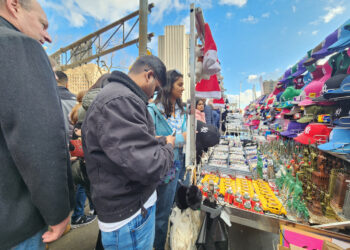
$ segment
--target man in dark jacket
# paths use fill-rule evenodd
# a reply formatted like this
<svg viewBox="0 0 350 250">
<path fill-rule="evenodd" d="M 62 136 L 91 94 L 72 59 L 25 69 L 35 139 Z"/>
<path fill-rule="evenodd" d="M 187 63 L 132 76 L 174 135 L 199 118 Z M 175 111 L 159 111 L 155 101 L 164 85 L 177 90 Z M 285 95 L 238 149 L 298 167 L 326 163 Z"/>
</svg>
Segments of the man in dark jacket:
<svg viewBox="0 0 350 250">
<path fill-rule="evenodd" d="M 69 119 L 69 115 L 73 108 L 77 103 L 77 100 L 75 95 L 68 90 L 68 77 L 64 72 L 60 71 L 56 71 L 55 73 L 57 77 L 57 81 L 58 93 L 61 101 L 63 114 L 64 116 L 65 125 L 67 133 L 67 138 L 71 138 L 73 127 L 70 123 Z"/>
<path fill-rule="evenodd" d="M 50 242 L 60 237 L 69 221 L 69 214 L 74 196 L 70 194 L 68 186 L 73 183 L 69 171 L 69 157 L 66 140 L 64 122 L 57 90 L 55 77 L 50 65 L 48 58 L 40 43 L 52 41 L 47 32 L 48 22 L 44 12 L 36 0 L 0 0 L 0 7 L 0 160 L 1 164 L 0 171 L 0 249 L 45 249 L 44 242 Z M 51 225 L 51 230 L 46 232 L 47 225 Z"/>
<path fill-rule="evenodd" d="M 208 100 L 207 104 L 205 105 L 204 109 L 206 124 L 210 125 L 214 125 L 213 111 L 212 104 L 212 100 Z"/>
<path fill-rule="evenodd" d="M 142 56 L 132 66 L 128 75 L 118 71 L 113 71 L 109 79 L 110 83 L 101 90 L 88 110 L 82 127 L 84 148 L 87 172 L 91 183 L 92 198 L 98 215 L 98 223 L 102 233 L 102 242 L 105 248 L 132 249 L 152 249 L 155 229 L 155 205 L 157 197 L 156 190 L 157 185 L 163 176 L 167 173 L 173 162 L 173 148 L 175 140 L 175 136 L 161 137 L 156 137 L 152 117 L 148 112 L 147 105 L 148 99 L 153 96 L 155 89 L 166 83 L 166 69 L 163 63 L 155 56 Z"/>
</svg>

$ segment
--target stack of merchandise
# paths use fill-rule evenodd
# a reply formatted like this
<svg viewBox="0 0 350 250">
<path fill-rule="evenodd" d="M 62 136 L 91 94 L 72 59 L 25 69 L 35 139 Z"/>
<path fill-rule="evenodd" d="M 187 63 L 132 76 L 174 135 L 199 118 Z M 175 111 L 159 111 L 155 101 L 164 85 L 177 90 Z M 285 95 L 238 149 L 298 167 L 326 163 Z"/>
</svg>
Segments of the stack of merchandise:
<svg viewBox="0 0 350 250">
<path fill-rule="evenodd" d="M 253 136 L 240 134 L 233 136 L 223 136 L 218 145 L 212 148 L 208 162 L 202 165 L 201 172 L 200 188 L 204 197 L 208 197 L 212 189 L 214 193 L 212 195 L 220 204 L 225 203 L 226 205 L 260 214 L 268 214 L 276 216 L 286 216 L 287 212 L 278 196 L 279 192 L 274 181 L 265 182 L 262 178 L 267 178 L 267 166 L 268 160 L 259 155 L 257 144 L 251 140 Z"/>
<path fill-rule="evenodd" d="M 306 56 L 285 72 L 282 78 L 278 81 L 274 90 L 271 94 L 260 97 L 245 108 L 244 119 L 244 124 L 251 129 L 259 131 L 261 135 L 273 134 L 272 138 L 267 137 L 268 141 L 281 138 L 290 139 L 305 145 L 314 144 L 321 150 L 334 154 L 341 155 L 345 158 L 350 158 L 350 43 L 350 31 L 346 29 L 350 23 L 350 19 L 338 29 L 332 33 L 317 47 L 307 52 Z"/>
</svg>

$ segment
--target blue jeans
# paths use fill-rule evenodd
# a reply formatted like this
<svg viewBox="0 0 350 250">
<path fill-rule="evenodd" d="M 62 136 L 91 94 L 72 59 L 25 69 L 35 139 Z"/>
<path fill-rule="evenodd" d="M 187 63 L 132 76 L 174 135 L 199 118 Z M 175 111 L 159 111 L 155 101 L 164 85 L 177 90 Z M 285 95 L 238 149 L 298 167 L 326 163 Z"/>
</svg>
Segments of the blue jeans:
<svg viewBox="0 0 350 250">
<path fill-rule="evenodd" d="M 42 240 L 42 236 L 47 230 L 46 226 L 45 228 L 41 230 L 33 236 L 22 242 L 16 246 L 10 249 L 13 250 L 43 250 L 45 249 L 45 245 Z"/>
<path fill-rule="evenodd" d="M 167 232 L 168 226 L 168 222 L 171 211 L 174 201 L 176 189 L 180 171 L 176 171 L 176 175 L 174 179 L 170 182 L 166 184 L 162 184 L 157 187 L 157 200 L 156 221 L 155 230 L 156 234 L 154 244 L 154 248 L 157 250 L 165 249 L 164 248 L 166 241 Z M 180 170 L 182 166 L 180 161 L 175 160 L 174 163 L 175 167 Z"/>
<path fill-rule="evenodd" d="M 78 184 L 76 190 L 76 205 L 74 209 L 74 212 L 72 216 L 72 221 L 74 221 L 76 220 L 80 217 L 84 215 L 84 210 L 86 198 L 86 195 L 84 187 L 82 185 Z"/>
<path fill-rule="evenodd" d="M 153 243 L 154 239 L 155 229 L 155 217 L 156 205 L 155 205 L 147 209 L 147 214 L 144 219 L 141 214 L 139 215 L 130 222 L 121 228 L 115 231 L 111 232 L 101 232 L 102 239 L 102 243 L 105 250 L 129 249 L 136 250 L 152 250 Z"/>
</svg>

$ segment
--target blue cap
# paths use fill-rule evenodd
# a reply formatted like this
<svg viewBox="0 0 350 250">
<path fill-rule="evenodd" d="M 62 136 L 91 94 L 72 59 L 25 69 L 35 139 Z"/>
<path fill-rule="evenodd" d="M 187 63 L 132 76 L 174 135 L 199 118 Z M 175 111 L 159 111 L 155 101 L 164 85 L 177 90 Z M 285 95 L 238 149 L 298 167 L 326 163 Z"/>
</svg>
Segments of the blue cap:
<svg viewBox="0 0 350 250">
<path fill-rule="evenodd" d="M 329 90 L 326 94 L 325 92 L 324 97 L 328 99 L 331 98 L 337 97 L 348 96 L 350 95 L 350 75 L 347 75 L 342 81 L 339 88 L 334 90 Z"/>
<path fill-rule="evenodd" d="M 313 80 L 312 75 L 310 72 L 308 72 L 304 75 L 303 80 L 305 85 L 304 86 L 302 89 L 306 89 L 304 88 Z"/>
<path fill-rule="evenodd" d="M 350 30 L 346 29 L 347 25 L 349 25 L 350 23 L 350 19 L 344 23 L 338 30 L 339 32 L 338 37 L 339 37 L 338 41 L 331 45 L 328 49 L 328 50 L 332 52 L 339 51 L 344 49 L 350 45 Z"/>
<path fill-rule="evenodd" d="M 339 127 L 335 127 L 330 134 L 329 141 L 330 142 L 317 146 L 320 150 L 337 152 L 338 153 L 350 153 L 350 129 L 346 128 Z"/>
</svg>

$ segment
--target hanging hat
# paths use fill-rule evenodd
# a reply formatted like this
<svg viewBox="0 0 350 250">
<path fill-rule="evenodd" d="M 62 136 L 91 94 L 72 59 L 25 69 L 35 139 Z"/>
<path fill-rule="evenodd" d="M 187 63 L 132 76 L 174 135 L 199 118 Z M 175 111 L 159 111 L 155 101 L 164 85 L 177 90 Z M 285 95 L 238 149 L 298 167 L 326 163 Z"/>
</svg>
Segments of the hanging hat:
<svg viewBox="0 0 350 250">
<path fill-rule="evenodd" d="M 326 38 L 322 43 L 322 48 L 318 51 L 312 54 L 312 57 L 316 59 L 319 59 L 331 54 L 332 52 L 327 49 L 338 40 L 339 36 L 339 34 L 338 29 L 336 30 L 328 36 Z"/>
<path fill-rule="evenodd" d="M 220 134 L 218 130 L 215 126 L 211 125 L 209 125 L 198 120 L 197 121 L 197 125 L 196 144 L 196 148 L 197 152 L 200 152 L 206 148 L 214 146 L 219 143 L 220 138 Z"/>
<path fill-rule="evenodd" d="M 313 79 L 312 80 L 312 76 L 311 72 L 307 72 L 303 77 L 304 87 L 302 88 L 305 88 Z"/>
<path fill-rule="evenodd" d="M 316 63 L 317 60 L 316 59 L 312 57 L 312 53 L 313 54 L 321 50 L 322 48 L 322 43 L 318 44 L 315 48 L 310 51 L 308 51 L 308 55 L 310 57 L 304 62 L 304 66 L 306 66 L 306 67 L 311 65 L 315 63 Z"/>
<path fill-rule="evenodd" d="M 300 113 L 301 113 L 301 107 L 299 106 L 294 106 L 290 111 L 289 113 L 285 114 L 284 115 L 285 118 L 288 119 L 293 119 L 295 114 Z"/>
<path fill-rule="evenodd" d="M 339 29 L 339 37 L 338 41 L 331 45 L 328 49 L 328 50 L 332 52 L 336 51 L 340 51 L 350 46 L 350 30 L 346 29 L 345 27 L 350 24 L 350 20 L 349 18 Z"/>
<path fill-rule="evenodd" d="M 321 96 L 315 99 L 314 101 L 319 102 L 323 102 L 328 100 L 326 99 L 332 98 L 334 91 L 339 90 L 343 81 L 347 76 L 346 74 L 337 74 L 330 78 L 325 82 L 323 87 L 322 89 Z"/>
<path fill-rule="evenodd" d="M 350 129 L 341 127 L 335 127 L 330 134 L 329 138 L 329 142 L 326 143 L 318 146 L 319 150 L 329 151 L 342 154 L 346 154 L 350 153 Z"/>
<path fill-rule="evenodd" d="M 334 122 L 333 123 L 338 126 L 346 127 L 350 127 L 350 106 L 348 101 L 341 101 L 340 103 L 339 101 L 335 107 L 335 110 L 333 114 L 333 118 Z"/>
<path fill-rule="evenodd" d="M 321 144 L 326 143 L 328 139 L 330 133 L 332 129 L 328 128 L 327 126 L 322 124 L 312 123 L 307 126 L 303 132 L 295 138 L 294 139 L 294 140 L 303 144 L 316 144 L 314 143 Z"/>
<path fill-rule="evenodd" d="M 337 54 L 333 57 L 331 57 L 335 60 L 333 60 L 334 70 L 333 75 L 338 74 L 347 74 L 350 64 L 350 50 L 346 50 L 348 51 L 344 51 Z"/>
<path fill-rule="evenodd" d="M 284 82 L 289 79 L 287 78 L 292 75 L 291 74 L 292 69 L 290 67 L 284 74 L 284 75 L 281 81 L 279 82 Z"/>
<path fill-rule="evenodd" d="M 279 133 L 283 136 L 290 137 L 288 138 L 293 138 L 297 136 L 300 132 L 304 131 L 304 130 L 307 125 L 307 123 L 299 123 L 294 121 L 290 121 L 290 122 L 286 131 Z"/>
<path fill-rule="evenodd" d="M 323 113 L 323 108 L 320 106 L 313 105 L 305 107 L 304 114 L 304 115 L 301 119 L 297 120 L 297 122 L 302 123 L 308 123 L 314 120 L 317 115 Z"/>
<path fill-rule="evenodd" d="M 203 64 L 203 68 L 202 72 L 206 74 L 211 75 L 218 73 L 221 69 L 221 67 L 219 61 L 218 62 L 217 48 L 215 43 L 209 26 L 208 23 L 205 23 L 205 34 L 204 51 Z"/>
<path fill-rule="evenodd" d="M 293 81 L 295 89 L 301 89 L 303 88 L 305 84 L 304 81 L 304 76 L 302 75 L 300 75 L 296 77 Z"/>
<path fill-rule="evenodd" d="M 223 98 L 219 99 L 214 99 L 213 102 L 213 106 L 216 107 L 225 107 L 225 102 Z"/>
<path fill-rule="evenodd" d="M 312 73 L 314 80 L 307 85 L 304 90 L 306 97 L 304 100 L 299 103 L 299 106 L 306 106 L 311 105 L 315 103 L 313 100 L 321 95 L 322 90 L 324 83 L 331 76 L 327 74 L 324 78 L 324 71 L 322 66 L 317 66 L 316 70 Z"/>
<path fill-rule="evenodd" d="M 306 60 L 308 58 L 303 58 L 297 65 L 297 71 L 291 75 L 294 77 L 297 77 L 304 73 L 306 70 L 305 66 L 303 64 Z"/>
<path fill-rule="evenodd" d="M 350 96 L 350 75 L 340 74 L 339 75 L 335 75 L 332 79 L 331 83 L 333 87 L 338 87 L 338 88 L 327 91 L 327 89 L 325 90 L 326 92 L 324 95 L 324 97 L 328 99 L 331 98 L 339 97 Z"/>
<path fill-rule="evenodd" d="M 289 86 L 291 87 L 287 87 L 285 91 L 283 93 L 280 98 L 280 100 L 284 102 L 285 101 L 289 101 L 294 100 L 292 99 L 296 96 L 299 96 L 301 94 L 302 90 L 298 89 L 293 88 L 295 87 Z"/>
<path fill-rule="evenodd" d="M 220 99 L 221 97 L 221 90 L 216 75 L 212 75 L 209 80 L 203 79 L 198 83 L 197 83 L 195 88 L 196 92 L 196 97 L 207 98 L 213 98 Z"/>
</svg>

